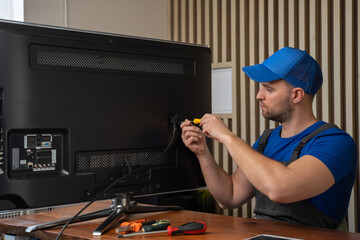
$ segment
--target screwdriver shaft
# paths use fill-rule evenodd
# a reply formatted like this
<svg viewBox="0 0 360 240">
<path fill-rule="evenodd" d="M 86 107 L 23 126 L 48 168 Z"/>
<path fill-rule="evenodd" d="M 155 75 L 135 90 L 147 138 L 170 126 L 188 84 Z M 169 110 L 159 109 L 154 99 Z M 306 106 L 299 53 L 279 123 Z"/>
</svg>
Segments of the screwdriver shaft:
<svg viewBox="0 0 360 240">
<path fill-rule="evenodd" d="M 165 233 L 169 232 L 167 231 L 169 230 L 160 230 L 156 231 L 142 232 L 137 233 L 133 233 L 118 235 L 117 237 L 119 238 L 131 236 L 143 235 L 150 234 Z"/>
</svg>

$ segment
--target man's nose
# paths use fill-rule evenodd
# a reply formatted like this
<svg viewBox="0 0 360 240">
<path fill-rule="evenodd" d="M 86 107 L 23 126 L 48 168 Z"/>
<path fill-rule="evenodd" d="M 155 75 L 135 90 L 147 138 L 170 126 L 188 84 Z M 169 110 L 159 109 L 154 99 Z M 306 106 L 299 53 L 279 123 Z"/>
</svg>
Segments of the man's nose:
<svg viewBox="0 0 360 240">
<path fill-rule="evenodd" d="M 262 92 L 262 87 L 261 87 L 258 92 L 256 96 L 257 101 L 258 100 L 260 100 L 264 99 L 264 96 Z"/>
</svg>

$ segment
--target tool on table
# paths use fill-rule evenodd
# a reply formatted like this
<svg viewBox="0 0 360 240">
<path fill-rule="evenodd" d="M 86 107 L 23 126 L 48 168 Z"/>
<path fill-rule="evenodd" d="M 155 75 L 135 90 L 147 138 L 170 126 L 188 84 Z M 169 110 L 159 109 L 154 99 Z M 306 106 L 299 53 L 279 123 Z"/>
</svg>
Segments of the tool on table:
<svg viewBox="0 0 360 240">
<path fill-rule="evenodd" d="M 160 220 L 150 224 L 144 225 L 140 231 L 138 232 L 141 233 L 148 232 L 152 231 L 168 229 L 166 228 L 171 225 L 169 220 Z M 121 234 L 123 235 L 118 235 L 118 237 L 121 237 L 128 234 Z M 128 233 L 130 234 L 132 233 Z"/>
<path fill-rule="evenodd" d="M 155 220 L 147 221 L 144 220 L 146 219 L 141 219 L 131 222 L 125 222 L 121 223 L 120 227 L 116 228 L 115 231 L 115 232 L 120 233 L 124 232 L 128 232 L 133 231 L 131 232 L 136 232 L 141 230 L 143 226 L 150 225 L 155 223 Z"/>
<path fill-rule="evenodd" d="M 148 225 L 143 226 L 143 229 L 142 227 L 141 232 L 148 232 L 152 231 L 161 230 L 167 229 L 168 226 L 170 226 L 170 221 L 168 220 L 163 220 L 165 219 L 157 221 L 155 223 Z"/>
<path fill-rule="evenodd" d="M 140 235 L 151 234 L 165 233 L 167 232 L 169 236 L 179 233 L 188 234 L 192 235 L 193 234 L 200 234 L 205 232 L 207 227 L 205 223 L 203 222 L 192 222 L 176 227 L 169 226 L 168 225 L 167 230 L 154 231 L 146 232 L 132 233 L 128 234 L 118 235 L 118 238 L 134 236 Z"/>
</svg>

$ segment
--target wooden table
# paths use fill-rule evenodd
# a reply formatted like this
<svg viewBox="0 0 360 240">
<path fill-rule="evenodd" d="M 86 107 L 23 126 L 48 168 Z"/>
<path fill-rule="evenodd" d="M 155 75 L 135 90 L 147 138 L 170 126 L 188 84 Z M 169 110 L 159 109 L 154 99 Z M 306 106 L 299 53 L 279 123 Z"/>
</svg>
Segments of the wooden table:
<svg viewBox="0 0 360 240">
<path fill-rule="evenodd" d="M 351 240 L 360 239 L 360 233 L 353 233 L 294 225 L 277 222 L 242 218 L 190 211 L 183 210 L 179 211 L 156 213 L 152 213 L 145 216 L 148 220 L 155 219 L 153 220 L 169 219 L 174 227 L 188 222 L 197 221 L 204 221 L 207 225 L 207 229 L 204 234 L 196 235 L 183 235 L 169 236 L 165 233 L 128 237 L 128 239 L 138 239 L 142 238 L 155 239 L 166 239 L 181 240 L 185 239 L 214 240 L 222 240 L 243 239 L 260 234 L 269 234 L 304 239 L 321 239 L 332 240 L 347 239 Z M 35 214 L 24 216 L 9 218 L 0 220 L 0 233 L 19 236 L 29 236 L 46 240 L 55 238 L 60 230 L 60 228 L 55 228 L 44 230 L 39 230 L 29 233 L 25 232 L 26 227 L 33 225 L 69 217 L 75 214 L 84 205 L 77 205 L 45 212 L 40 212 Z M 114 229 L 101 236 L 92 236 L 92 232 L 97 226 L 103 222 L 104 218 L 93 220 L 69 225 L 63 234 L 63 239 L 99 239 L 103 240 L 118 239 Z M 110 206 L 110 201 L 101 201 L 93 204 L 86 212 L 107 208 Z M 130 215 L 130 219 L 135 219 L 144 218 L 144 215 Z"/>
</svg>

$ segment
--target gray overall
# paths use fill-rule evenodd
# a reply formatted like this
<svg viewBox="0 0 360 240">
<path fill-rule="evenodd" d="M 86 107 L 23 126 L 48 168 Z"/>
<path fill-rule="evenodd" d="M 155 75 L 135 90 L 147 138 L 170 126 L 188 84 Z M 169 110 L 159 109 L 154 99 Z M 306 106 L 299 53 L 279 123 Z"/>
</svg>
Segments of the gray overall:
<svg viewBox="0 0 360 240">
<path fill-rule="evenodd" d="M 254 211 L 257 219 L 275 220 L 285 222 L 318 227 L 335 229 L 339 223 L 313 206 L 308 199 L 292 203 L 279 203 L 271 201 L 267 196 L 255 189 L 256 204 Z M 309 140 L 324 130 L 332 128 L 337 128 L 337 126 L 332 124 L 324 124 L 308 135 L 303 138 L 293 152 L 290 161 L 285 162 L 281 162 L 286 166 L 299 158 L 301 149 L 304 147 Z M 267 140 L 271 133 L 272 129 L 265 130 L 259 142 L 259 145 L 257 151 L 263 153 L 264 150 L 267 143 Z"/>
</svg>

